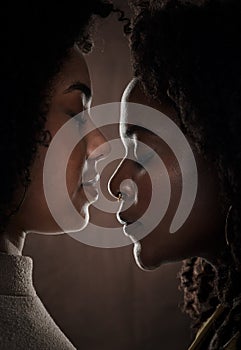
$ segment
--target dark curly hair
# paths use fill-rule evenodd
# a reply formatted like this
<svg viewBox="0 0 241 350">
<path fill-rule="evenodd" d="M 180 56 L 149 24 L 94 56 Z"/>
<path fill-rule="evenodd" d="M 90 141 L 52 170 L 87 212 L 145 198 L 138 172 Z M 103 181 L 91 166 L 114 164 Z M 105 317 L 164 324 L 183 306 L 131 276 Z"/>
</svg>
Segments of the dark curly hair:
<svg viewBox="0 0 241 350">
<path fill-rule="evenodd" d="M 30 167 L 34 160 L 39 145 L 48 146 L 51 136 L 48 131 L 44 129 L 50 96 L 51 84 L 55 76 L 60 70 L 63 63 L 68 56 L 71 49 L 76 42 L 84 54 L 89 52 L 92 46 L 91 29 L 95 15 L 103 18 L 108 16 L 114 9 L 112 4 L 104 0 L 89 0 L 83 2 L 79 1 L 61 2 L 30 1 L 24 2 L 4 2 L 1 6 L 1 30 L 0 34 L 1 40 L 1 96 L 0 141 L 0 157 L 2 164 L 2 169 L 0 175 L 1 190 L 0 197 L 0 231 L 3 232 L 10 218 L 18 209 L 21 203 L 13 203 L 16 190 L 21 184 L 26 190 L 30 182 Z"/>
<path fill-rule="evenodd" d="M 184 291 L 184 309 L 193 318 L 195 330 L 210 316 L 220 302 L 226 309 L 225 316 L 208 346 L 213 350 L 222 349 L 224 344 L 241 328 L 241 212 L 241 137 L 241 19 L 241 0 L 156 0 L 142 1 L 138 0 L 131 3 L 135 13 L 132 25 L 131 44 L 134 73 L 139 77 L 146 94 L 159 100 L 169 97 L 177 112 L 183 130 L 190 138 L 197 151 L 216 165 L 222 190 L 223 208 L 232 205 L 228 223 L 229 246 L 223 251 L 219 267 L 215 270 L 207 261 L 198 257 L 185 261 L 180 275 L 181 287 Z"/>
</svg>

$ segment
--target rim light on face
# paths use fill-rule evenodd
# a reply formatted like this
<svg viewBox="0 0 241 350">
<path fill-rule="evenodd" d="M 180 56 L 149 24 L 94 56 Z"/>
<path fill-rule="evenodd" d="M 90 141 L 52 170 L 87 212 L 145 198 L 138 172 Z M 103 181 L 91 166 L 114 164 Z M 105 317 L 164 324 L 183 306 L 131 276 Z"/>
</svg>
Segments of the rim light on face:
<svg viewBox="0 0 241 350">
<path fill-rule="evenodd" d="M 147 128 L 146 122 L 151 119 L 152 123 L 148 123 L 148 129 L 157 135 L 161 140 L 165 141 L 175 154 L 182 173 L 183 186 L 180 202 L 170 228 L 171 233 L 176 232 L 186 220 L 194 203 L 197 190 L 197 169 L 194 156 L 187 140 L 175 123 L 162 113 L 150 107 L 133 103 L 121 102 L 123 103 L 111 103 L 90 108 L 90 112 L 96 126 L 91 123 L 81 130 L 76 130 L 73 120 L 69 120 L 55 135 L 50 145 L 45 159 L 44 170 L 44 191 L 46 200 L 53 217 L 60 227 L 72 237 L 88 245 L 99 247 L 118 247 L 132 244 L 131 240 L 122 233 L 120 228 L 99 227 L 91 223 L 86 228 L 86 221 L 75 208 L 69 197 L 66 184 L 66 169 L 69 158 L 75 146 L 90 132 L 96 127 L 101 127 L 117 123 L 121 111 L 121 118 L 120 129 L 124 131 L 124 125 L 127 121 L 143 128 Z M 171 189 L 169 176 L 164 163 L 156 153 L 155 159 L 156 167 L 162 176 L 162 188 L 155 188 L 156 175 L 148 162 L 143 165 L 151 180 L 152 186 L 152 192 L 151 201 L 146 211 L 139 220 L 143 226 L 143 231 L 138 239 L 143 238 L 155 229 L 165 214 L 170 201 Z M 123 145 L 120 144 L 120 140 L 114 139 L 109 142 L 111 149 L 109 156 L 98 164 L 98 171 L 95 173 L 100 175 L 106 164 L 123 157 Z M 108 213 L 118 212 L 118 203 L 105 199 L 102 203 L 100 209 Z M 134 152 L 129 156 L 128 151 L 128 145 L 124 144 L 129 158 L 136 161 Z M 92 176 L 90 180 L 83 180 L 86 190 L 88 181 L 96 182 Z M 188 166 L 190 176 L 184 173 Z M 152 218 L 151 225 L 146 223 L 150 217 Z M 148 146 L 144 144 L 140 146 L 148 150 Z M 92 204 L 98 209 L 98 201 Z M 61 148 L 64 144 L 64 152 L 59 152 Z M 64 202 L 64 213 L 60 206 Z M 84 207 L 88 208 L 89 202 Z M 120 204 L 124 200 L 123 195 Z M 128 230 L 132 229 L 130 224 Z M 86 230 L 82 231 L 85 226 Z"/>
</svg>

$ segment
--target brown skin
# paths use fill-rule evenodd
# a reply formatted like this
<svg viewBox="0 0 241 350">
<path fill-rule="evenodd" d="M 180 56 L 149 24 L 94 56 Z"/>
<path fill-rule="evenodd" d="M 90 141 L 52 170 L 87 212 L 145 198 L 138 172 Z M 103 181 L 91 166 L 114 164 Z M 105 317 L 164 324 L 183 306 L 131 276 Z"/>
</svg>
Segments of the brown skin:
<svg viewBox="0 0 241 350">
<path fill-rule="evenodd" d="M 217 173 L 213 166 L 206 161 L 193 149 L 198 171 L 198 187 L 196 199 L 194 205 L 190 214 L 183 226 L 174 234 L 169 234 L 169 228 L 178 205 L 182 187 L 182 179 L 179 166 L 175 157 L 171 150 L 166 143 L 156 136 L 150 135 L 145 131 L 137 131 L 131 136 L 155 149 L 163 161 L 169 174 L 171 185 L 171 200 L 167 212 L 157 227 L 145 237 L 135 244 L 134 251 L 137 264 L 142 268 L 147 269 L 152 269 L 159 266 L 164 263 L 177 261 L 194 256 L 198 256 L 203 257 L 210 261 L 214 266 L 219 259 L 219 253 L 225 245 L 225 220 L 228 207 L 222 212 L 220 204 L 220 191 Z M 116 196 L 120 188 L 120 184 L 125 178 L 130 178 L 135 182 L 138 187 L 138 197 L 136 203 L 126 210 L 125 207 L 128 203 L 128 187 L 126 191 L 127 196 L 124 200 L 122 212 L 118 217 L 127 222 L 135 222 L 145 211 L 151 198 L 151 191 L 150 180 L 146 171 L 130 160 L 124 160 L 119 167 L 110 181 L 110 187 L 112 194 Z M 143 92 L 140 87 L 138 80 L 134 79 L 127 88 L 123 96 L 123 102 L 132 102 L 147 105 L 160 111 L 178 124 L 176 113 L 167 95 L 161 103 L 155 100 L 150 100 Z M 157 172 L 155 157 L 149 161 L 149 165 L 152 169 L 152 173 Z M 121 121 L 126 123 L 121 133 L 125 131 L 128 126 L 128 121 L 123 115 Z M 161 186 L 160 177 L 156 174 L 157 182 L 151 184 L 153 186 Z"/>
<path fill-rule="evenodd" d="M 45 197 L 43 187 L 43 169 L 47 148 L 43 146 L 40 146 L 33 165 L 31 169 L 31 183 L 29 187 L 24 201 L 18 213 L 11 220 L 5 232 L 0 238 L 0 251 L 12 254 L 21 254 L 25 239 L 26 233 L 30 232 L 53 233 L 63 233 L 63 230 L 57 225 L 50 212 Z M 61 127 L 72 117 L 85 109 L 90 107 L 90 99 L 88 100 L 84 89 L 76 89 L 66 92 L 70 86 L 78 81 L 91 91 L 91 84 L 88 69 L 84 58 L 77 46 L 73 46 L 70 55 L 64 64 L 61 71 L 56 77 L 53 83 L 51 95 L 52 96 L 45 126 L 45 129 L 50 131 L 53 138 Z M 66 181 L 68 192 L 74 206 L 83 217 L 86 225 L 88 208 L 90 204 L 85 194 L 81 181 L 81 177 L 84 165 L 88 162 L 91 166 L 95 167 L 97 161 L 106 155 L 109 151 L 109 147 L 104 137 L 97 128 L 79 142 L 74 149 L 68 162 Z M 16 203 L 20 202 L 24 188 L 20 187 L 16 194 Z M 64 139 L 60 152 L 64 152 Z M 63 211 L 63 215 L 65 215 L 64 208 L 65 203 L 61 203 Z M 91 123 L 90 117 L 85 123 Z M 94 151 L 98 147 L 98 151 Z"/>
</svg>

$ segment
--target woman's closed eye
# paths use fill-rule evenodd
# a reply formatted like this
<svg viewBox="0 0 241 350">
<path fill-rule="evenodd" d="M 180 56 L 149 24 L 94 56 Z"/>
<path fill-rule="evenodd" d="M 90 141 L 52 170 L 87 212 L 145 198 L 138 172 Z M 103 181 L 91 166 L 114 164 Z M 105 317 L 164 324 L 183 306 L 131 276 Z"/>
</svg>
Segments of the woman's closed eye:
<svg viewBox="0 0 241 350">
<path fill-rule="evenodd" d="M 86 124 L 87 120 L 87 116 L 86 112 L 81 111 L 81 112 L 68 111 L 66 114 L 72 118 L 75 122 L 78 128 L 81 128 Z"/>
<path fill-rule="evenodd" d="M 141 146 L 140 148 L 141 148 L 140 150 L 136 149 L 135 154 L 136 161 L 138 165 L 143 166 L 147 164 L 153 159 L 156 153 L 153 149 L 147 146 L 145 147 Z"/>
</svg>

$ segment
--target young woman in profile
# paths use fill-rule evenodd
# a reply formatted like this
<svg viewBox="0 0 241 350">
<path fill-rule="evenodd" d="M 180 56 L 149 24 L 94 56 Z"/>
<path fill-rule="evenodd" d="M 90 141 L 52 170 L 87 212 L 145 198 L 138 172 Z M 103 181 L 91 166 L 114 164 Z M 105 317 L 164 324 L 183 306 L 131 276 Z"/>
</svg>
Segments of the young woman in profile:
<svg viewBox="0 0 241 350">
<path fill-rule="evenodd" d="M 40 2 L 17 3 L 5 2 L 1 7 L 1 12 L 4 17 L 1 30 L 1 105 L 0 132 L 1 181 L 0 212 L 0 350 L 31 349 L 52 350 L 75 349 L 51 318 L 38 297 L 32 283 L 32 259 L 21 255 L 27 232 L 56 233 L 64 233 L 53 218 L 46 202 L 43 186 L 43 169 L 45 157 L 51 140 L 62 126 L 74 116 L 88 107 L 91 99 L 91 84 L 88 70 L 83 54 L 89 52 L 91 48 L 90 28 L 95 16 L 106 17 L 112 10 L 112 4 L 99 0 L 90 0 L 83 2 L 72 2 L 55 4 Z M 108 152 L 108 146 L 102 134 L 95 129 L 77 144 L 72 153 L 68 163 L 66 184 L 73 207 L 82 215 L 78 229 L 82 229 L 88 222 L 88 207 L 92 201 L 85 194 L 85 188 L 94 187 L 98 177 L 82 179 L 83 168 L 90 165 L 95 169 L 96 162 Z M 65 208 L 66 203 L 55 203 L 59 206 L 61 215 L 67 215 Z M 68 141 L 63 139 L 59 153 L 64 152 Z M 81 122 L 83 127 L 92 121 L 87 119 Z M 69 232 L 74 228 L 69 227 Z"/>
<path fill-rule="evenodd" d="M 163 113 L 175 122 L 183 132 L 191 145 L 196 161 L 198 173 L 198 185 L 196 199 L 190 214 L 183 226 L 173 235 L 169 233 L 169 228 L 176 211 L 182 186 L 182 179 L 177 161 L 167 144 L 154 133 L 144 128 L 130 128 L 130 115 L 121 115 L 122 123 L 121 136 L 127 150 L 139 141 L 156 150 L 154 155 L 145 157 L 149 168 L 159 181 L 160 186 L 162 177 L 156 173 L 156 153 L 164 162 L 171 181 L 172 195 L 170 205 L 161 222 L 145 237 L 137 242 L 133 235 L 135 257 L 138 265 L 144 269 L 152 269 L 166 262 L 179 261 L 185 259 L 180 273 L 181 287 L 184 291 L 184 309 L 191 316 L 196 336 L 189 350 L 241 349 L 241 242 L 240 238 L 241 230 L 241 144 L 240 140 L 241 126 L 241 3 L 237 0 L 210 0 L 204 1 L 153 0 L 132 2 L 135 13 L 131 38 L 131 46 L 135 78 L 128 86 L 123 96 L 123 102 L 133 102 L 150 106 Z M 124 225 L 124 233 L 131 235 L 129 227 L 133 222 L 141 221 L 141 215 L 146 207 L 152 190 L 148 179 L 148 175 L 143 166 L 124 158 L 110 182 L 111 193 L 123 200 L 117 217 Z M 130 178 L 137 184 L 138 192 L 133 205 L 128 205 L 129 198 L 133 197 L 132 188 L 120 185 L 125 178 Z M 144 157 L 137 154 L 137 162 Z M 190 169 L 185 168 L 186 176 Z"/>
</svg>

